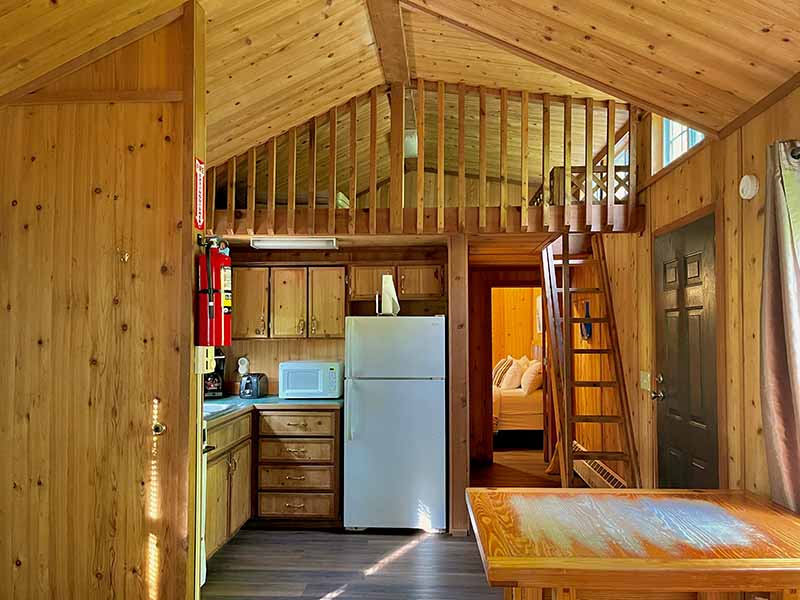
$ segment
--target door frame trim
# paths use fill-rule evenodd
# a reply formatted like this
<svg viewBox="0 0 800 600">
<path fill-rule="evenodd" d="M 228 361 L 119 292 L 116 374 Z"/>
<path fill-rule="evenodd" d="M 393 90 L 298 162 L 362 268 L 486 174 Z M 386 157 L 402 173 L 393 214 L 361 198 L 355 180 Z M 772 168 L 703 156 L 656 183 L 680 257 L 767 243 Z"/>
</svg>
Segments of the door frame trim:
<svg viewBox="0 0 800 600">
<path fill-rule="evenodd" d="M 716 197 L 714 203 L 693 211 L 655 230 L 651 230 L 650 239 L 651 258 L 650 271 L 651 293 L 653 308 L 655 304 L 656 274 L 654 250 L 655 238 L 666 235 L 710 215 L 714 215 L 714 242 L 715 260 L 714 265 L 716 310 L 715 323 L 717 425 L 718 487 L 726 490 L 729 484 L 727 422 L 726 373 L 725 363 L 726 351 L 725 325 L 727 316 L 725 303 L 727 286 L 725 270 L 724 219 L 724 205 Z M 658 455 L 658 411 L 654 409 L 651 433 L 654 437 L 653 449 L 651 458 L 653 466 L 653 487 L 659 488 Z M 656 311 L 652 310 L 651 329 L 653 341 L 651 355 L 650 373 L 655 373 L 657 368 L 657 342 Z"/>
</svg>

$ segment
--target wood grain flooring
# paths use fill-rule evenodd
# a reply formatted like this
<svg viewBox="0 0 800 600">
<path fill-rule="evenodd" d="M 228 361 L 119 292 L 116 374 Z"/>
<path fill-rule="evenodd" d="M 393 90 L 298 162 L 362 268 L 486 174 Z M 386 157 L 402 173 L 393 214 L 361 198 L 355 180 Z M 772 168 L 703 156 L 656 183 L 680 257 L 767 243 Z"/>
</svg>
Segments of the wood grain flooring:
<svg viewBox="0 0 800 600">
<path fill-rule="evenodd" d="M 202 589 L 202 600 L 265 599 L 344 600 L 500 600 L 503 596 L 502 590 L 488 587 L 474 538 L 421 533 L 405 534 L 381 534 L 307 531 L 274 531 L 242 530 L 209 561 L 207 582 Z"/>
<path fill-rule="evenodd" d="M 470 474 L 470 483 L 472 487 L 560 487 L 560 477 L 545 474 L 545 469 L 547 465 L 544 460 L 542 451 L 534 450 L 515 450 L 494 451 L 494 462 L 487 466 L 472 466 Z"/>
</svg>

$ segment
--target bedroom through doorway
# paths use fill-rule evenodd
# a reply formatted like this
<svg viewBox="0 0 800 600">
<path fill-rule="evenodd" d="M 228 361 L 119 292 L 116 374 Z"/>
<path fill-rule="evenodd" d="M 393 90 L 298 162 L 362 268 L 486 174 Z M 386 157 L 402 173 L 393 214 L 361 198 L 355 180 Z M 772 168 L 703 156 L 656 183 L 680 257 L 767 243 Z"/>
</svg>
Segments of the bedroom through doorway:
<svg viewBox="0 0 800 600">
<path fill-rule="evenodd" d="M 539 487 L 558 482 L 558 478 L 544 474 L 547 465 L 544 455 L 545 401 L 545 376 L 543 363 L 544 317 L 542 311 L 542 288 L 532 287 L 491 287 L 491 330 L 485 333 L 491 338 L 491 379 L 486 385 L 491 385 L 493 454 L 492 464 L 472 469 L 471 484 L 477 486 Z"/>
</svg>

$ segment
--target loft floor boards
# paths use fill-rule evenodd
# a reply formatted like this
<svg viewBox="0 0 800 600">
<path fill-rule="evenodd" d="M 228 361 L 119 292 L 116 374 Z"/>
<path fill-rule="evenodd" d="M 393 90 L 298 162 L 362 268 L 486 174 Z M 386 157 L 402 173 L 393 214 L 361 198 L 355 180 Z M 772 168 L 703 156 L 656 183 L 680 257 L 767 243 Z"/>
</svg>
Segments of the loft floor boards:
<svg viewBox="0 0 800 600">
<path fill-rule="evenodd" d="M 241 531 L 209 561 L 207 583 L 202 589 L 201 600 L 301 599 L 374 600 L 499 600 L 503 598 L 502 590 L 488 588 L 475 540 L 471 537 L 453 537 L 425 533 L 402 534 L 343 533 L 306 531 L 263 531 L 246 529 Z"/>
</svg>

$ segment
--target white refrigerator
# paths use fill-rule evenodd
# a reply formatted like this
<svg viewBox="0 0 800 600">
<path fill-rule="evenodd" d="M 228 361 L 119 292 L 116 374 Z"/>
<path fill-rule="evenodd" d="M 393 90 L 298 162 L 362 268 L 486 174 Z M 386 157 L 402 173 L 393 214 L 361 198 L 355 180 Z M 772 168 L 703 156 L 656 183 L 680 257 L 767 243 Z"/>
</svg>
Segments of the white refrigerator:
<svg viewBox="0 0 800 600">
<path fill-rule="evenodd" d="M 382 317 L 346 317 L 346 329 L 344 418 L 345 423 L 344 468 L 344 527 L 349 528 L 408 528 L 434 530 L 446 528 L 446 464 L 445 317 Z"/>
</svg>

